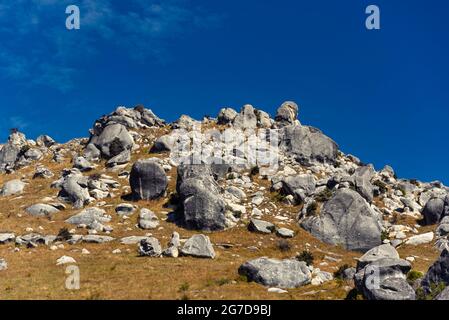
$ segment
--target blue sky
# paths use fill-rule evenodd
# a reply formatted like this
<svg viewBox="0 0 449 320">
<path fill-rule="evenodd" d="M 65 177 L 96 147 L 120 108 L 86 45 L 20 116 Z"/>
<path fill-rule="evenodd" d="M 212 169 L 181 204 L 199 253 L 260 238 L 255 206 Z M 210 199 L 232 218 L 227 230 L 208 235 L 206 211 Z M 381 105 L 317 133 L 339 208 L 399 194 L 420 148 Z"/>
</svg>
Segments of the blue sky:
<svg viewBox="0 0 449 320">
<path fill-rule="evenodd" d="M 318 127 L 335 140 L 344 152 L 356 155 L 379 168 L 390 163 L 401 177 L 449 182 L 449 5 L 447 0 L 414 1 L 392 0 L 303 1 L 299 0 L 198 0 L 194 1 L 172 0 L 157 1 L 149 0 L 0 0 L 0 141 L 6 140 L 9 128 L 18 127 L 32 139 L 44 132 L 61 141 L 88 135 L 88 130 L 96 118 L 113 110 L 118 105 L 132 106 L 142 103 L 170 122 L 184 113 L 199 118 L 206 114 L 216 115 L 222 106 L 240 107 L 248 102 L 273 114 L 284 100 L 295 100 L 300 106 L 300 119 L 302 123 Z M 372 3 L 381 8 L 381 31 L 368 31 L 365 27 L 365 8 Z M 70 4 L 79 5 L 81 12 L 81 29 L 76 31 L 65 30 L 65 7 Z"/>
</svg>

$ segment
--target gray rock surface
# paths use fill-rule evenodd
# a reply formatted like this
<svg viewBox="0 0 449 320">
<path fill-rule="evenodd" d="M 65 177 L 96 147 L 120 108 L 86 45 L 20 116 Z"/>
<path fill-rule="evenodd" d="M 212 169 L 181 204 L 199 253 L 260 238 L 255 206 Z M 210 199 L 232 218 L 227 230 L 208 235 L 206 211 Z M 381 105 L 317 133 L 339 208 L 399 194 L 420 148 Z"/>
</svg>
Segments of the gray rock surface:
<svg viewBox="0 0 449 320">
<path fill-rule="evenodd" d="M 22 182 L 21 180 L 15 179 L 16 180 L 12 180 L 5 183 L 0 191 L 0 196 L 5 196 L 18 195 L 22 193 L 23 193 L 26 183 Z"/>
<path fill-rule="evenodd" d="M 295 122 L 298 116 L 299 108 L 297 104 L 295 102 L 287 101 L 282 104 L 277 111 L 276 118 L 275 116 L 275 121 L 281 126 L 291 125 L 295 124 Z"/>
<path fill-rule="evenodd" d="M 394 247 L 389 244 L 383 244 L 381 245 L 373 248 L 365 253 L 362 257 L 358 259 L 358 261 L 357 265 L 358 269 L 364 268 L 367 265 L 378 260 L 386 258 L 396 259 L 400 259 L 399 255 L 397 251 Z"/>
<path fill-rule="evenodd" d="M 249 231 L 259 233 L 266 234 L 270 234 L 274 232 L 275 230 L 275 225 L 269 222 L 264 221 L 256 219 L 251 219 L 248 228 Z"/>
<path fill-rule="evenodd" d="M 201 235 L 195 235 L 186 241 L 184 245 L 181 250 L 182 255 L 197 257 L 200 258 L 209 258 L 214 259 L 216 255 L 213 247 L 210 241 L 209 237 L 199 234 Z"/>
<path fill-rule="evenodd" d="M 416 297 L 414 289 L 407 283 L 406 277 L 407 273 L 411 270 L 411 266 L 409 262 L 401 259 L 391 258 L 380 258 L 364 266 L 360 265 L 358 266 L 356 275 L 354 276 L 355 284 L 359 291 L 363 293 L 364 297 L 369 300 L 415 300 Z"/>
<path fill-rule="evenodd" d="M 168 180 L 164 170 L 160 164 L 154 159 L 138 160 L 133 166 L 131 171 L 129 180 L 132 191 L 133 198 L 137 200 L 153 200 L 162 197 L 165 193 L 167 188 Z"/>
<path fill-rule="evenodd" d="M 338 146 L 333 140 L 326 136 L 319 130 L 313 127 L 301 126 L 295 126 L 287 126 L 281 130 L 281 149 L 295 157 L 297 161 L 304 165 L 310 165 L 314 162 L 319 162 L 334 163 L 338 154 Z"/>
<path fill-rule="evenodd" d="M 121 153 L 126 150 L 131 150 L 135 142 L 125 126 L 116 122 L 115 124 L 111 124 L 105 127 L 98 137 L 96 136 L 92 137 L 91 143 L 93 143 L 101 152 L 102 156 L 108 159 L 115 157 Z"/>
<path fill-rule="evenodd" d="M 426 225 L 430 225 L 437 224 L 443 216 L 445 204 L 443 200 L 444 199 L 436 198 L 431 198 L 426 204 L 422 211 L 422 214 L 424 218 L 424 221 Z"/>
<path fill-rule="evenodd" d="M 124 151 L 108 160 L 106 164 L 106 166 L 112 168 L 116 166 L 123 165 L 129 163 L 131 159 L 131 151 L 129 150 L 124 150 Z"/>
<path fill-rule="evenodd" d="M 26 212 L 30 215 L 36 217 L 47 217 L 57 213 L 61 211 L 57 208 L 51 205 L 47 204 L 35 204 L 25 209 Z"/>
<path fill-rule="evenodd" d="M 136 211 L 136 207 L 131 204 L 125 203 L 123 203 L 116 206 L 115 211 L 119 216 L 131 216 Z"/>
<path fill-rule="evenodd" d="M 230 108 L 225 108 L 221 109 L 218 115 L 217 122 L 218 124 L 223 125 L 227 124 L 232 123 L 237 116 L 238 114 L 234 109 Z"/>
<path fill-rule="evenodd" d="M 360 195 L 365 198 L 368 202 L 373 202 L 373 186 L 371 183 L 371 179 L 375 172 L 373 166 L 369 165 L 370 166 L 364 166 L 357 169 L 356 170 L 353 176 L 355 186 Z"/>
<path fill-rule="evenodd" d="M 72 203 L 75 208 L 81 208 L 90 203 L 91 199 L 87 185 L 87 179 L 81 175 L 75 174 L 68 174 L 63 180 L 61 186 L 61 190 L 58 196 L 63 200 Z"/>
<path fill-rule="evenodd" d="M 141 229 L 147 230 L 156 229 L 159 225 L 159 220 L 157 216 L 150 210 L 144 208 L 139 212 L 139 217 L 138 224 Z"/>
<path fill-rule="evenodd" d="M 250 129 L 256 129 L 257 127 L 257 120 L 256 111 L 253 106 L 249 105 L 245 105 L 241 110 L 239 114 L 234 118 L 233 124 L 234 128 L 244 131 Z"/>
<path fill-rule="evenodd" d="M 329 201 L 324 204 L 319 216 L 306 217 L 301 223 L 302 227 L 316 237 L 326 243 L 337 245 L 341 245 L 348 250 L 361 251 L 366 251 L 381 244 L 381 232 L 380 219 L 377 213 L 374 212 L 363 198 L 355 191 L 348 189 L 339 189 Z"/>
<path fill-rule="evenodd" d="M 140 256 L 159 257 L 162 255 L 162 251 L 161 246 L 159 242 L 160 241 L 155 238 L 151 237 L 141 241 L 138 247 L 138 251 Z"/>
<path fill-rule="evenodd" d="M 313 176 L 308 174 L 298 175 L 290 176 L 286 177 L 281 181 L 283 186 L 282 189 L 283 193 L 287 195 L 293 195 L 298 203 L 302 203 L 305 199 L 314 193 L 316 189 L 316 184 L 315 180 Z"/>
<path fill-rule="evenodd" d="M 276 234 L 280 237 L 285 238 L 293 238 L 295 236 L 295 232 L 292 230 L 285 228 L 280 228 L 276 230 Z"/>
<path fill-rule="evenodd" d="M 178 167 L 177 190 L 181 200 L 183 212 L 182 213 L 184 223 L 189 229 L 210 231 L 221 230 L 225 229 L 226 225 L 226 219 L 225 215 L 226 205 L 220 193 L 220 188 L 214 179 L 209 165 L 182 165 Z"/>
<path fill-rule="evenodd" d="M 83 225 L 93 230 L 102 231 L 108 228 L 104 224 L 111 221 L 112 217 L 106 214 L 105 210 L 98 208 L 94 207 L 92 208 L 88 208 L 66 220 L 67 223 L 72 224 L 79 226 Z"/>
<path fill-rule="evenodd" d="M 296 288 L 310 283 L 312 276 L 310 271 L 305 262 L 291 259 L 292 260 L 283 260 L 271 259 L 263 257 L 261 258 L 249 261 L 240 266 L 238 271 L 240 275 L 246 276 L 249 281 L 253 281 L 265 286 L 283 288 L 287 289 L 290 288 Z"/>
<path fill-rule="evenodd" d="M 0 233 L 0 244 L 5 244 L 10 242 L 14 242 L 15 238 L 15 234 L 13 233 Z"/>
</svg>

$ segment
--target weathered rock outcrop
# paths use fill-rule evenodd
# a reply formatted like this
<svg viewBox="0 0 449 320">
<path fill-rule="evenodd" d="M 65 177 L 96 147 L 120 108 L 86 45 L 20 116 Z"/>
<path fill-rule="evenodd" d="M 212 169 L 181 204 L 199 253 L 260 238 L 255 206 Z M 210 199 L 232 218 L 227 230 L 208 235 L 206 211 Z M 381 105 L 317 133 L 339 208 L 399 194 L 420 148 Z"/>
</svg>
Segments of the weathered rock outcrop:
<svg viewBox="0 0 449 320">
<path fill-rule="evenodd" d="M 357 266 L 357 271 L 354 277 L 356 287 L 364 296 L 367 300 L 415 300 L 416 297 L 414 289 L 407 283 L 406 276 L 412 267 L 409 262 L 399 258 L 397 251 L 391 245 L 382 245 L 372 249 L 359 259 Z"/>
<path fill-rule="evenodd" d="M 319 216 L 315 216 L 307 217 L 301 222 L 301 226 L 310 233 L 324 242 L 337 245 L 341 245 L 348 250 L 362 251 L 366 251 L 381 244 L 381 230 L 380 219 L 377 213 L 374 212 L 363 198 L 355 191 L 348 189 L 339 189 L 329 201 L 324 204 Z"/>
<path fill-rule="evenodd" d="M 297 161 L 306 166 L 311 164 L 315 161 L 329 163 L 334 163 L 338 154 L 338 146 L 333 140 L 326 136 L 319 130 L 315 128 L 306 126 L 296 126 L 292 125 L 284 127 L 280 132 L 281 138 L 281 149 L 295 157 Z"/>
<path fill-rule="evenodd" d="M 207 231 L 222 230 L 226 227 L 226 219 L 225 215 L 226 205 L 220 194 L 220 188 L 214 179 L 209 165 L 182 165 L 178 168 L 177 189 L 182 205 L 182 212 L 185 225 L 189 228 L 197 230 L 205 230 Z"/>
</svg>

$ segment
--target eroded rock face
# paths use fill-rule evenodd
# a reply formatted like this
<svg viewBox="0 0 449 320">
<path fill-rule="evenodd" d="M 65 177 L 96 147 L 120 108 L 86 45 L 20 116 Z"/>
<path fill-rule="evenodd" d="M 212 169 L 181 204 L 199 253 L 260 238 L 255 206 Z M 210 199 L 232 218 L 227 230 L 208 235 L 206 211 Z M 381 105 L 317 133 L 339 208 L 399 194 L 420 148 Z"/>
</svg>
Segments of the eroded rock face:
<svg viewBox="0 0 449 320">
<path fill-rule="evenodd" d="M 406 279 L 406 275 L 411 269 L 411 264 L 407 261 L 400 259 L 396 249 L 389 245 L 385 244 L 372 249 L 359 259 L 357 266 L 357 271 L 354 276 L 354 280 L 356 287 L 364 296 L 367 300 L 415 300 L 416 297 L 414 289 L 409 285 Z"/>
<path fill-rule="evenodd" d="M 258 120 L 257 119 L 256 110 L 253 106 L 249 105 L 245 105 L 242 109 L 240 113 L 234 118 L 233 124 L 236 129 L 245 130 L 249 130 L 258 128 L 257 127 Z"/>
<path fill-rule="evenodd" d="M 276 115 L 275 120 L 278 125 L 278 126 L 282 126 L 293 125 L 297 119 L 298 115 L 299 109 L 298 105 L 294 102 L 290 101 L 287 101 L 282 104 L 277 111 Z"/>
<path fill-rule="evenodd" d="M 355 191 L 348 189 L 339 189 L 329 201 L 324 204 L 319 216 L 306 217 L 301 223 L 302 227 L 316 237 L 324 242 L 336 245 L 340 245 L 349 250 L 362 251 L 366 251 L 381 244 L 381 230 L 380 217 L 373 211 L 365 200 Z"/>
<path fill-rule="evenodd" d="M 138 160 L 133 166 L 131 171 L 129 180 L 132 191 L 133 198 L 137 200 L 153 200 L 161 197 L 165 194 L 168 184 L 168 180 L 164 170 L 160 164 L 155 159 Z"/>
<path fill-rule="evenodd" d="M 319 130 L 313 127 L 301 126 L 292 126 L 287 126 L 280 131 L 281 137 L 281 148 L 286 152 L 295 156 L 297 161 L 304 165 L 309 165 L 315 161 L 319 162 L 334 163 L 338 154 L 338 145 L 333 140 L 326 136 Z"/>
<path fill-rule="evenodd" d="M 284 288 L 296 288 L 310 283 L 312 276 L 310 271 L 305 262 L 291 259 L 292 260 L 283 260 L 271 259 L 263 257 L 261 258 L 249 261 L 240 266 L 239 270 L 239 274 L 247 277 L 249 281 L 253 281 L 262 285 L 266 286 Z"/>
<path fill-rule="evenodd" d="M 368 165 L 370 166 L 365 166 L 358 168 L 355 172 L 353 176 L 354 182 L 357 192 L 366 200 L 371 203 L 373 199 L 373 186 L 371 183 L 371 179 L 374 175 L 375 171 L 372 165 Z"/>
<path fill-rule="evenodd" d="M 225 215 L 226 205 L 220 194 L 220 188 L 213 178 L 212 172 L 209 165 L 181 165 L 178 170 L 177 190 L 182 202 L 183 216 L 184 222 L 187 227 L 192 229 L 209 231 L 222 230 L 226 228 L 226 219 Z"/>
</svg>

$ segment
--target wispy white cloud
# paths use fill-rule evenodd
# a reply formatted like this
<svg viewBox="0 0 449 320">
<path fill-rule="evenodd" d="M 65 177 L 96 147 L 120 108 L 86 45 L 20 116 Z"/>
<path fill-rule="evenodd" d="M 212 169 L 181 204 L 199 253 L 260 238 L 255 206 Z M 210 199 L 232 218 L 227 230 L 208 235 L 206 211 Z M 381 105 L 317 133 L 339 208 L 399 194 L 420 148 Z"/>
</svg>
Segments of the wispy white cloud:
<svg viewBox="0 0 449 320">
<path fill-rule="evenodd" d="M 2 22 L 0 26 L 0 76 L 20 81 L 28 85 L 36 84 L 54 87 L 62 92 L 68 92 L 72 87 L 78 64 L 89 59 L 94 59 L 105 51 L 114 49 L 124 51 L 131 59 L 140 59 L 163 60 L 166 54 L 167 41 L 197 28 L 203 28 L 216 24 L 220 17 L 203 10 L 187 0 L 129 0 L 125 1 L 103 0 L 77 0 L 81 12 L 81 31 L 69 31 L 65 29 L 65 6 L 73 4 L 73 0 L 18 0 L 0 4 L 0 15 Z"/>
</svg>

